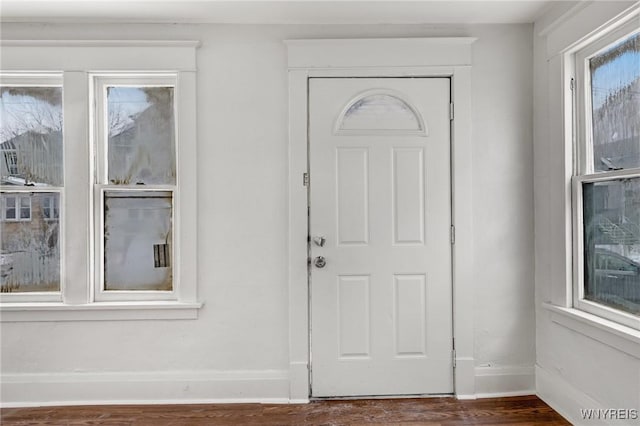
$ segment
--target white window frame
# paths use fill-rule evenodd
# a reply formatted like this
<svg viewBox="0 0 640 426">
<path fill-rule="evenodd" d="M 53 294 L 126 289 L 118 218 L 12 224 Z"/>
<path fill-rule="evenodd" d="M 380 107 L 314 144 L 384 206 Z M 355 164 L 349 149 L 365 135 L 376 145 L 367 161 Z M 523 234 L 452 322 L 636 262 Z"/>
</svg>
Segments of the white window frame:
<svg viewBox="0 0 640 426">
<path fill-rule="evenodd" d="M 179 264 L 175 260 L 175 254 L 180 252 L 180 240 L 175 236 L 179 234 L 179 223 L 176 219 L 180 214 L 180 207 L 175 201 L 180 183 L 178 179 L 180 173 L 177 155 L 179 144 L 177 128 L 181 125 L 178 121 L 177 100 L 179 96 L 179 89 L 177 85 L 177 74 L 158 73 L 136 74 L 127 73 L 123 74 L 94 74 L 90 76 L 94 109 L 93 115 L 94 123 L 95 157 L 94 214 L 94 238 L 96 257 L 94 287 L 95 301 L 158 300 L 177 300 L 177 290 L 180 286 Z M 172 193 L 172 239 L 171 244 L 172 291 L 131 290 L 104 290 L 105 277 L 104 214 L 105 193 L 109 191 L 153 192 L 157 191 Z M 174 149 L 176 184 L 156 185 L 121 185 L 108 183 L 108 174 L 108 112 L 106 107 L 108 87 L 172 87 L 174 91 Z"/>
<path fill-rule="evenodd" d="M 25 321 L 195 319 L 202 304 L 197 298 L 197 265 L 196 84 L 196 52 L 199 42 L 187 40 L 163 41 L 112 41 L 96 40 L 66 41 L 0 40 L 0 46 L 3 51 L 2 76 L 13 75 L 23 80 L 29 76 L 55 75 L 62 76 L 63 88 L 65 194 L 60 199 L 61 246 L 61 292 L 56 295 L 46 294 L 43 299 L 32 294 L 22 293 L 19 298 L 0 295 L 0 321 Z M 94 128 L 97 123 L 93 114 L 92 80 L 96 76 L 124 76 L 174 76 L 176 87 L 174 97 L 176 112 L 176 161 L 177 183 L 173 199 L 174 209 L 184 214 L 174 215 L 173 236 L 177 249 L 173 251 L 174 288 L 170 297 L 149 297 L 145 295 L 109 300 L 97 297 L 95 284 L 97 252 L 94 217 L 99 208 L 93 199 L 101 189 L 94 186 L 97 166 L 94 162 L 96 152 Z M 27 187 L 30 192 L 49 192 L 54 188 Z"/>
<path fill-rule="evenodd" d="M 22 222 L 31 221 L 33 216 L 33 208 L 30 197 L 32 193 L 44 192 L 49 193 L 57 193 L 62 200 L 64 196 L 64 182 L 62 186 L 36 186 L 0 185 L 0 191 L 6 194 L 15 194 L 16 200 L 16 219 L 7 219 L 4 202 L 2 208 L 2 219 L 7 222 Z M 19 87 L 62 87 L 63 101 L 63 122 L 65 118 L 64 111 L 64 98 L 63 75 L 59 72 L 0 72 L 0 86 Z M 60 221 L 59 247 L 60 251 L 60 290 L 55 292 L 0 293 L 0 304 L 31 302 L 39 303 L 44 302 L 61 302 L 65 262 L 64 261 L 65 246 L 64 233 L 64 223 Z M 20 198 L 29 197 L 30 218 L 21 219 Z M 63 136 L 63 150 L 65 150 L 65 141 Z"/>
<path fill-rule="evenodd" d="M 612 171 L 594 171 L 591 126 L 591 84 L 588 60 L 625 38 L 640 31 L 634 19 L 624 24 L 602 30 L 588 41 L 567 54 L 568 64 L 566 78 L 574 78 L 574 120 L 576 124 L 570 129 L 573 134 L 574 147 L 573 152 L 574 161 L 572 183 L 573 260 L 572 304 L 574 308 L 635 329 L 640 329 L 640 317 L 597 303 L 584 299 L 584 232 L 583 209 L 583 185 L 589 183 L 611 181 L 624 178 L 640 177 L 640 168 L 636 168 Z"/>
</svg>

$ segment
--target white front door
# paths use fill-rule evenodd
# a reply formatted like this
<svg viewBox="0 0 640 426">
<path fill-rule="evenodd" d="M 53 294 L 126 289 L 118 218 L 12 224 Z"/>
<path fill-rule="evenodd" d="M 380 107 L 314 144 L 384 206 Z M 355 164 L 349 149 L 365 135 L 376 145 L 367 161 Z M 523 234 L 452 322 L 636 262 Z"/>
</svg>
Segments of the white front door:
<svg viewBox="0 0 640 426">
<path fill-rule="evenodd" d="M 446 78 L 312 78 L 309 83 L 310 203 L 311 364 L 312 397 L 383 395 L 438 394 L 453 393 L 452 334 L 450 139 L 450 80 Z"/>
</svg>

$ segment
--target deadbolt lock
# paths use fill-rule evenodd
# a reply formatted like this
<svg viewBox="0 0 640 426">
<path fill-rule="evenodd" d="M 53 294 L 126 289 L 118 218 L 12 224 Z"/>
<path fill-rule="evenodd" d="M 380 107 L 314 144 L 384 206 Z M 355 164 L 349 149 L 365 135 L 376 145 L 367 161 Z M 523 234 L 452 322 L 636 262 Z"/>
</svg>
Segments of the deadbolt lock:
<svg viewBox="0 0 640 426">
<path fill-rule="evenodd" d="M 313 241 L 317 246 L 322 247 L 324 246 L 326 242 L 326 238 L 323 236 L 315 236 L 317 237 L 313 237 Z"/>
</svg>

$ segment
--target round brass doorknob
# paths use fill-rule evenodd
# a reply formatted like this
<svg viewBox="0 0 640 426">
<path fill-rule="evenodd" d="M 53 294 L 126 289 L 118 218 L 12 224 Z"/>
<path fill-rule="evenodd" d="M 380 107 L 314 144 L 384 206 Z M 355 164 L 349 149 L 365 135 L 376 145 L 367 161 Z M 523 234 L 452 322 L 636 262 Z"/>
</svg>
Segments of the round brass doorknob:
<svg viewBox="0 0 640 426">
<path fill-rule="evenodd" d="M 321 268 L 325 267 L 326 263 L 326 259 L 322 256 L 317 256 L 314 260 L 314 264 L 317 268 Z"/>
</svg>

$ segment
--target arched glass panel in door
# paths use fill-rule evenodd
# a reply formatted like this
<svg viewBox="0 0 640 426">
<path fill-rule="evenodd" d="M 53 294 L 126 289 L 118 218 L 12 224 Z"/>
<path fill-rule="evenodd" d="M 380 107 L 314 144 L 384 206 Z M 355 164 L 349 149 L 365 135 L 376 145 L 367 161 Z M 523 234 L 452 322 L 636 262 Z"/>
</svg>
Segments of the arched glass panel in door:
<svg viewBox="0 0 640 426">
<path fill-rule="evenodd" d="M 361 135 L 392 134 L 427 135 L 425 124 L 421 116 L 404 95 L 398 92 L 386 90 L 372 90 L 358 95 L 346 105 L 336 122 L 335 131 L 336 135 Z"/>
</svg>

